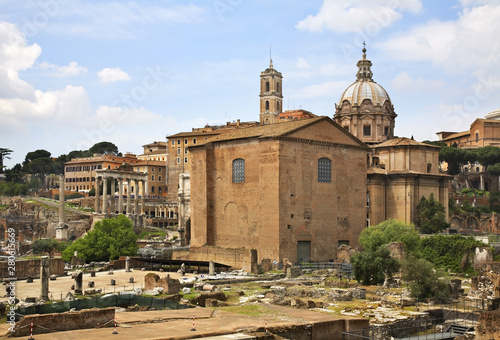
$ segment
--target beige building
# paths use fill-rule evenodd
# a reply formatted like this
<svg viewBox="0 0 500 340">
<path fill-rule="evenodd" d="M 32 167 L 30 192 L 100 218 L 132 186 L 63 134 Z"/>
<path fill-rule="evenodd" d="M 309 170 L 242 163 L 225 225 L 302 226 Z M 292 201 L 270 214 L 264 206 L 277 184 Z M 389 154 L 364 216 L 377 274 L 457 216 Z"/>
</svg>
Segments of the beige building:
<svg viewBox="0 0 500 340">
<path fill-rule="evenodd" d="M 375 225 L 389 219 L 395 219 L 413 224 L 416 220 L 416 208 L 422 196 L 429 197 L 432 192 L 435 199 L 440 201 L 448 210 L 448 187 L 451 176 L 439 173 L 439 147 L 419 142 L 406 138 L 395 138 L 371 147 L 370 164 L 367 175 L 367 182 L 368 225 Z"/>
<path fill-rule="evenodd" d="M 356 245 L 359 235 L 366 224 L 366 174 L 368 149 L 365 145 L 327 117 L 314 118 L 238 129 L 228 129 L 209 139 L 190 147 L 191 161 L 191 247 L 209 246 L 214 247 L 256 249 L 259 261 L 265 258 L 280 261 L 287 257 L 290 261 L 327 261 L 335 259 L 338 245 L 343 244 Z"/>
<path fill-rule="evenodd" d="M 487 146 L 500 146 L 500 113 L 492 112 L 484 119 L 478 118 L 471 124 L 469 130 L 461 132 L 447 132 L 443 131 L 437 133 L 439 139 L 449 146 L 455 146 L 459 148 L 470 149 Z"/>
<path fill-rule="evenodd" d="M 155 141 L 155 142 L 149 144 L 143 145 L 144 153 L 138 156 L 139 162 L 134 165 L 134 170 L 138 172 L 144 172 L 148 174 L 145 186 L 146 186 L 145 190 L 142 189 L 142 184 L 140 185 L 142 193 L 143 191 L 147 197 L 154 197 L 158 198 L 167 196 L 166 172 L 167 160 L 167 143 Z"/>
</svg>

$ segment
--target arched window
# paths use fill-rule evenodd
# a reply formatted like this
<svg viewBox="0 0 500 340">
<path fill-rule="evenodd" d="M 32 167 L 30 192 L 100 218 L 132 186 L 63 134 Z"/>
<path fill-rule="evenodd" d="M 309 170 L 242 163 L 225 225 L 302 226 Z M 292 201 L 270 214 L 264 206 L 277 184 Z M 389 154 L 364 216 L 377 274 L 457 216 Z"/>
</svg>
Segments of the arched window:
<svg viewBox="0 0 500 340">
<path fill-rule="evenodd" d="M 319 159 L 318 160 L 318 182 L 327 183 L 331 183 L 331 160 L 327 158 L 321 158 Z"/>
<path fill-rule="evenodd" d="M 269 102 L 270 101 L 266 101 L 265 106 L 265 110 L 268 111 L 269 109 L 269 105 L 270 107 Z"/>
<path fill-rule="evenodd" d="M 277 101 L 277 110 L 279 113 L 280 109 L 280 103 L 281 102 Z"/>
<path fill-rule="evenodd" d="M 280 90 L 280 84 L 278 81 L 276 87 L 277 87 L 277 91 L 279 94 Z"/>
<path fill-rule="evenodd" d="M 241 183 L 245 182 L 245 160 L 240 158 L 233 160 L 232 165 L 232 182 L 235 183 Z"/>
<path fill-rule="evenodd" d="M 269 92 L 270 90 L 270 84 L 268 80 L 266 83 L 266 92 Z"/>
</svg>

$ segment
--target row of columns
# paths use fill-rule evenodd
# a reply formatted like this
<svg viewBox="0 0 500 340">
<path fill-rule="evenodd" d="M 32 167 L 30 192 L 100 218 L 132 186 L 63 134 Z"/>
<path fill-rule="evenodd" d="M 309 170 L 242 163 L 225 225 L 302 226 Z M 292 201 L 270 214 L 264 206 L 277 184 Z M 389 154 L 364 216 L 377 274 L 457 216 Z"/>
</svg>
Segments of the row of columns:
<svg viewBox="0 0 500 340">
<path fill-rule="evenodd" d="M 143 190 L 146 185 L 146 180 L 140 180 L 134 179 L 135 185 L 134 209 L 133 212 L 136 214 L 144 214 L 145 200 L 144 192 L 140 200 L 141 203 L 139 212 L 139 182 L 142 182 Z M 118 207 L 118 212 L 123 214 L 124 204 L 123 200 L 124 190 L 124 178 L 118 178 L 118 188 L 119 192 Z M 100 187 L 101 177 L 96 177 L 95 198 L 95 213 L 101 213 L 100 192 Z M 107 189 L 107 183 L 108 177 L 102 177 L 103 181 L 103 191 L 102 212 L 106 214 L 108 210 Z M 111 189 L 110 212 L 114 214 L 117 210 L 115 204 L 115 196 L 114 194 L 116 190 L 114 177 L 109 177 L 111 180 Z M 129 189 L 127 193 L 126 210 L 126 214 L 132 214 L 132 205 L 131 178 L 126 179 L 129 184 Z"/>
</svg>

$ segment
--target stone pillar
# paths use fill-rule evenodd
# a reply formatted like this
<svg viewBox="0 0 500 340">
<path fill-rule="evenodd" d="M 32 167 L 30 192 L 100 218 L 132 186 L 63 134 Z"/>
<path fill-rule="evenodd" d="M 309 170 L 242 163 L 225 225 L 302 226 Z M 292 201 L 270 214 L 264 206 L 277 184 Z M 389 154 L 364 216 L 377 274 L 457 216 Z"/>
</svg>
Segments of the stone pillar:
<svg viewBox="0 0 500 340">
<path fill-rule="evenodd" d="M 480 186 L 479 190 L 483 191 L 484 189 L 485 191 L 485 187 L 484 178 L 482 174 L 480 176 Z"/>
<path fill-rule="evenodd" d="M 134 192 L 135 190 L 134 199 L 134 214 L 138 215 L 139 213 L 139 180 L 135 180 L 134 183 L 135 183 L 135 187 Z"/>
<path fill-rule="evenodd" d="M 49 263 L 49 259 L 46 255 L 41 257 L 40 266 L 40 274 L 41 288 L 41 292 L 40 299 L 44 301 L 48 301 L 49 299 L 48 295 L 49 289 L 49 282 L 50 272 Z"/>
<path fill-rule="evenodd" d="M 102 209 L 102 213 L 106 215 L 108 213 L 107 210 L 107 177 L 103 177 L 103 196 Z"/>
<path fill-rule="evenodd" d="M 130 268 L 130 258 L 128 255 L 125 259 L 125 270 L 126 272 L 130 272 L 131 271 Z"/>
<path fill-rule="evenodd" d="M 129 177 L 127 180 L 128 185 L 126 186 L 128 187 L 127 194 L 127 204 L 126 211 L 127 215 L 130 214 L 131 214 L 131 180 Z"/>
<path fill-rule="evenodd" d="M 99 203 L 100 195 L 100 177 L 95 176 L 95 211 L 96 213 L 100 213 L 100 201 Z"/>
<path fill-rule="evenodd" d="M 119 214 L 122 214 L 123 212 L 123 178 L 119 178 L 118 181 L 119 191 L 118 208 Z"/>
<path fill-rule="evenodd" d="M 67 234 L 67 228 L 64 223 L 64 214 L 65 192 L 65 179 L 64 174 L 60 176 L 59 202 L 59 222 L 57 227 L 56 228 L 56 240 L 66 240 L 68 239 Z"/>
<path fill-rule="evenodd" d="M 215 275 L 215 265 L 213 261 L 210 261 L 209 264 L 209 275 Z"/>
<path fill-rule="evenodd" d="M 142 182 L 143 190 L 141 201 L 141 209 L 140 213 L 143 214 L 145 213 L 145 197 L 146 181 L 143 180 Z"/>
<path fill-rule="evenodd" d="M 77 271 L 72 274 L 72 277 L 75 281 L 75 294 L 82 294 L 83 280 L 83 274 L 81 271 Z"/>
<path fill-rule="evenodd" d="M 113 216 L 114 215 L 116 214 L 115 199 L 115 178 L 112 177 L 110 178 L 111 182 L 111 190 L 110 195 L 111 193 L 110 204 L 110 212 Z"/>
</svg>

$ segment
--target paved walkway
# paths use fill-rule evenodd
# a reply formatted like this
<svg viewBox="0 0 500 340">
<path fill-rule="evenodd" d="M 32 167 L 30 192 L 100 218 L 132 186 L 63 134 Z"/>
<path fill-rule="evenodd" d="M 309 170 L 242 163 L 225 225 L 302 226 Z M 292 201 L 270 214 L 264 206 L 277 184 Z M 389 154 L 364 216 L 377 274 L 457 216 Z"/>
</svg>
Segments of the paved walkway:
<svg viewBox="0 0 500 340">
<path fill-rule="evenodd" d="M 266 321 L 261 317 L 230 313 L 223 311 L 205 308 L 195 308 L 186 310 L 176 310 L 137 312 L 122 312 L 116 313 L 118 324 L 117 331 L 119 335 L 113 334 L 114 328 L 108 328 L 77 330 L 38 335 L 35 330 L 33 337 L 38 340 L 80 340 L 113 338 L 130 340 L 141 339 L 153 339 L 157 340 L 164 339 L 174 340 L 213 337 L 232 334 L 236 334 L 259 329 L 264 330 Z M 313 322 L 332 320 L 336 319 L 328 314 L 312 311 L 264 304 L 263 306 L 278 311 L 281 317 L 267 321 L 268 327 L 298 324 L 307 324 Z M 193 330 L 193 314 L 195 318 L 195 330 Z M 235 335 L 236 340 L 240 337 Z M 283 317 L 284 313 L 288 317 Z"/>
</svg>

